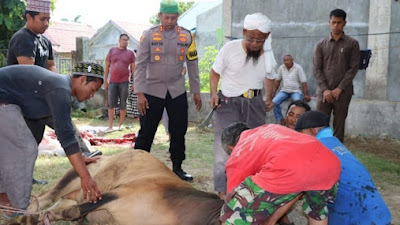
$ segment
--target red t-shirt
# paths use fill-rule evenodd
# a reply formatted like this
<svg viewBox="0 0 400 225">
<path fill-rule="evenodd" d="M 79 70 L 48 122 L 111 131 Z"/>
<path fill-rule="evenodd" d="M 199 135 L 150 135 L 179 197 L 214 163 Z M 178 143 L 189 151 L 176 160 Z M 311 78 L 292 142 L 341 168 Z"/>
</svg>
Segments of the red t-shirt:
<svg viewBox="0 0 400 225">
<path fill-rule="evenodd" d="M 242 133 L 238 142 L 226 164 L 227 186 L 227 191 L 230 192 L 242 182 L 246 177 L 250 176 L 255 183 L 266 191 L 277 194 L 286 194 L 311 190 L 328 190 L 338 181 L 340 174 L 340 161 L 330 150 L 323 145 L 315 138 L 309 135 L 303 134 L 279 125 L 271 124 L 273 125 L 264 125 L 251 130 L 247 130 Z"/>
<path fill-rule="evenodd" d="M 110 82 L 114 83 L 118 83 L 125 82 L 129 81 L 129 66 L 130 64 L 135 62 L 135 57 L 134 52 L 128 49 L 119 49 L 118 47 L 114 47 L 109 50 L 109 51 L 106 58 L 106 61 L 110 63 L 111 73 L 111 75 Z"/>
</svg>

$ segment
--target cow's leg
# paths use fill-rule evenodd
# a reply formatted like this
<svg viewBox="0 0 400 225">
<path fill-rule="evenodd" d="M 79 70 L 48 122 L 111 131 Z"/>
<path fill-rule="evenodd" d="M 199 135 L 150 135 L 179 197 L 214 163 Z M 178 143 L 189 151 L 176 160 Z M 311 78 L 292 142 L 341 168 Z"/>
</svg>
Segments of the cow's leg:
<svg viewBox="0 0 400 225">
<path fill-rule="evenodd" d="M 49 191 L 45 193 L 38 197 L 39 206 L 39 210 L 41 210 L 45 208 L 59 199 L 68 194 L 77 190 L 80 190 L 81 188 L 79 177 L 77 173 L 72 169 L 67 172 L 55 186 Z M 35 210 L 36 204 L 36 203 L 34 202 L 30 204 L 30 208 L 28 209 Z"/>
<path fill-rule="evenodd" d="M 80 179 L 78 175 L 74 169 L 70 169 L 52 189 L 38 197 L 39 205 L 39 210 L 43 209 L 54 203 L 65 196 L 68 196 L 65 198 L 76 200 L 78 195 L 81 191 L 81 186 Z M 100 162 L 96 163 L 92 163 L 87 166 L 88 169 L 91 174 L 99 167 L 101 163 L 104 159 L 103 158 Z M 30 205 L 30 210 L 36 210 L 36 203 Z"/>
<path fill-rule="evenodd" d="M 106 193 L 102 195 L 102 200 L 95 203 L 84 203 L 79 205 L 75 205 L 66 209 L 62 210 L 55 208 L 53 212 L 49 214 L 49 221 L 66 220 L 70 221 L 75 220 L 83 217 L 87 214 L 95 210 L 101 210 L 106 208 L 106 204 L 113 201 L 117 199 L 117 194 L 113 193 Z M 39 215 L 35 214 L 36 215 L 23 216 L 19 216 L 13 219 L 10 224 L 22 224 L 27 225 L 36 224 L 41 221 L 39 221 Z M 59 213 L 53 213 L 57 211 Z"/>
<path fill-rule="evenodd" d="M 85 203 L 74 206 L 71 207 L 63 210 L 56 214 L 56 220 L 74 220 L 78 219 L 95 210 L 99 210 L 104 209 L 106 204 L 115 200 L 118 198 L 117 194 L 108 192 L 110 193 L 104 193 L 102 196 L 102 200 L 98 201 L 96 202 L 98 203 Z"/>
</svg>

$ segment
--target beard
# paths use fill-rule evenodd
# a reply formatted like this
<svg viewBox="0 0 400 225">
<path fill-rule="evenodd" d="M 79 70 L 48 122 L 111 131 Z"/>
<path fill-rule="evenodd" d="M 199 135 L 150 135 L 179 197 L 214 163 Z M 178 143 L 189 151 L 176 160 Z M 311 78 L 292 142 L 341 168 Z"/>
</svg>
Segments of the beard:
<svg viewBox="0 0 400 225">
<path fill-rule="evenodd" d="M 251 58 L 255 66 L 258 62 L 259 58 L 261 54 L 262 49 L 256 50 L 258 51 L 253 51 L 248 48 L 247 47 L 246 61 L 246 65 L 250 60 Z"/>
</svg>

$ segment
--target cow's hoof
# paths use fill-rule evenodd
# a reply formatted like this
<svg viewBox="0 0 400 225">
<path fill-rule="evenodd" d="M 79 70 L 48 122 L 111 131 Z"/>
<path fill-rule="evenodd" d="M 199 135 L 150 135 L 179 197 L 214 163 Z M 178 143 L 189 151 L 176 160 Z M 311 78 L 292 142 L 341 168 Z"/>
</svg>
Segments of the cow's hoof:
<svg viewBox="0 0 400 225">
<path fill-rule="evenodd" d="M 193 176 L 189 174 L 182 170 L 178 171 L 174 171 L 175 174 L 181 179 L 185 181 L 193 181 Z"/>
</svg>

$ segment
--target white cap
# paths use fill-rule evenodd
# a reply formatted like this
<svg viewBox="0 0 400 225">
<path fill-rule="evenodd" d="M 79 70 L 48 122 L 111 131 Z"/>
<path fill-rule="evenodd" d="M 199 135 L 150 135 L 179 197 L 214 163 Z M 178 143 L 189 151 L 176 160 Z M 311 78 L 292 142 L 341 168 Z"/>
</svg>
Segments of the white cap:
<svg viewBox="0 0 400 225">
<path fill-rule="evenodd" d="M 245 17 L 244 22 L 244 29 L 249 30 L 258 30 L 262 32 L 263 33 L 269 33 L 270 31 L 271 20 L 266 16 L 260 13 L 253 13 L 255 14 L 250 14 Z"/>
</svg>

